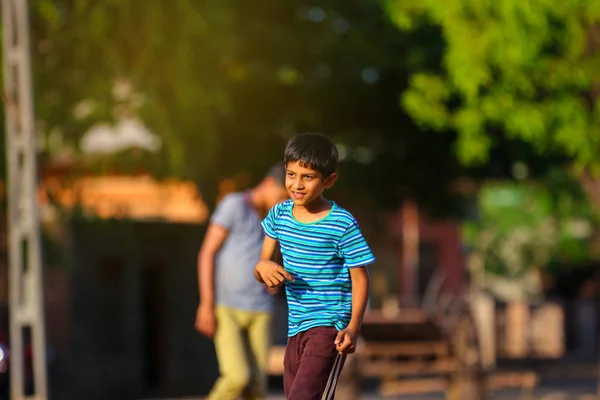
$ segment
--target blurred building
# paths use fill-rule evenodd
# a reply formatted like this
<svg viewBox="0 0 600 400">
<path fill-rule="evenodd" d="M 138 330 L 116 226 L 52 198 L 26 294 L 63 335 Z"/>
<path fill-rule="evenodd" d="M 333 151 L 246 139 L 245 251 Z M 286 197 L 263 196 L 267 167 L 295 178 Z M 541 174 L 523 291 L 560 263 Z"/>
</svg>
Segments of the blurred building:
<svg viewBox="0 0 600 400">
<path fill-rule="evenodd" d="M 39 192 L 44 230 L 45 290 L 48 342 L 56 356 L 51 372 L 53 391 L 58 398 L 123 399 L 205 394 L 218 374 L 212 343 L 195 332 L 193 325 L 198 298 L 196 259 L 209 211 L 194 183 L 173 180 L 158 181 L 148 176 L 85 176 L 71 179 L 64 171 L 58 169 L 44 173 Z M 373 294 L 370 306 L 378 308 L 391 298 L 403 303 L 420 301 L 430 280 L 438 271 L 446 276 L 444 291 L 459 292 L 463 287 L 464 270 L 458 221 L 433 222 L 421 214 L 413 204 L 407 203 L 394 212 L 377 214 L 375 225 L 370 211 L 350 199 L 343 204 L 356 215 L 379 260 L 372 268 L 373 280 L 384 283 Z M 286 313 L 284 296 L 278 296 L 274 329 L 275 344 L 284 346 L 286 339 Z M 0 286 L 0 303 L 6 304 L 6 284 Z M 0 273 L 6 278 L 6 267 Z"/>
<path fill-rule="evenodd" d="M 56 398 L 127 399 L 143 396 L 186 393 L 209 388 L 216 374 L 216 366 L 211 343 L 194 333 L 193 325 L 197 300 L 196 254 L 203 235 L 208 210 L 193 182 L 167 181 L 159 182 L 147 176 L 114 176 L 69 178 L 60 171 L 45 171 L 39 190 L 43 227 L 45 266 L 45 297 L 48 344 L 52 354 L 51 379 Z M 0 304 L 7 304 L 7 270 L 5 265 L 0 270 Z"/>
</svg>

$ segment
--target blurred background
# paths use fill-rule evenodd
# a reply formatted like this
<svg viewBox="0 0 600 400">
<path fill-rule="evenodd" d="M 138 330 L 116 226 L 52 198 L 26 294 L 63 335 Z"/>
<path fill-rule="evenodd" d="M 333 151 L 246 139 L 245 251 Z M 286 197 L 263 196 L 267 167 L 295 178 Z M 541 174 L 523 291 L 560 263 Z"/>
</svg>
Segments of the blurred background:
<svg viewBox="0 0 600 400">
<path fill-rule="evenodd" d="M 322 132 L 334 140 L 340 151 L 339 180 L 328 196 L 355 214 L 379 261 L 371 268 L 372 292 L 365 328 L 364 366 L 357 371 L 364 394 L 399 396 L 413 391 L 437 391 L 422 375 L 446 378 L 458 371 L 485 371 L 487 375 L 511 376 L 495 386 L 525 387 L 531 379 L 567 393 L 573 388 L 595 394 L 598 352 L 600 161 L 600 1 L 370 0 L 264 0 L 257 2 L 226 0 L 29 0 L 31 59 L 39 173 L 37 195 L 41 219 L 49 387 L 52 399 L 141 399 L 205 395 L 218 373 L 212 343 L 195 332 L 193 323 L 198 302 L 196 258 L 208 217 L 223 195 L 256 185 L 274 162 L 281 161 L 286 140 L 298 132 Z M 0 238 L 0 334 L 8 336 L 7 192 L 2 185 Z M 273 328 L 277 350 L 286 343 L 285 298 L 280 298 Z M 9 150 L 2 133 L 0 172 L 4 182 Z M 273 350 L 273 393 L 280 392 L 277 351 Z M 560 383 L 571 374 L 576 383 Z"/>
</svg>

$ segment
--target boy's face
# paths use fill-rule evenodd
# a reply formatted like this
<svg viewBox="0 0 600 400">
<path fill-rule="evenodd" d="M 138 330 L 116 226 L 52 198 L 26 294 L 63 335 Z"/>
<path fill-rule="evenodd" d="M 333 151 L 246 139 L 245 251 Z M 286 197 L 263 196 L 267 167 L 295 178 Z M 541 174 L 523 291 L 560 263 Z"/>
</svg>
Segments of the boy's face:
<svg viewBox="0 0 600 400">
<path fill-rule="evenodd" d="M 334 173 L 329 176 L 324 178 L 321 172 L 302 166 L 299 160 L 294 162 L 289 162 L 286 166 L 286 185 L 287 191 L 294 204 L 300 206 L 305 206 L 321 196 L 324 190 L 332 187 L 336 179 L 336 174 Z"/>
</svg>

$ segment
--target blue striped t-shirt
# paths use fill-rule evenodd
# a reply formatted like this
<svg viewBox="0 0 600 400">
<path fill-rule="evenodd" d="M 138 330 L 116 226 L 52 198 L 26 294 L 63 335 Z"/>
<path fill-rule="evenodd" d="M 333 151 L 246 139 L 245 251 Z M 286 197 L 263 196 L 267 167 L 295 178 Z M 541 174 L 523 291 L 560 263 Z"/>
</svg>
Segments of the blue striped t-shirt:
<svg viewBox="0 0 600 400">
<path fill-rule="evenodd" d="M 346 328 L 351 318 L 352 283 L 348 269 L 367 265 L 374 262 L 375 258 L 364 238 L 356 220 L 350 213 L 333 202 L 329 214 L 321 220 L 311 223 L 302 223 L 296 220 L 292 214 L 293 200 L 288 200 L 272 208 L 262 223 L 265 234 L 279 242 L 285 270 L 294 277 L 295 281 L 285 283 L 288 306 L 288 336 L 292 337 L 298 333 L 319 326 L 332 326 L 339 330 Z"/>
</svg>

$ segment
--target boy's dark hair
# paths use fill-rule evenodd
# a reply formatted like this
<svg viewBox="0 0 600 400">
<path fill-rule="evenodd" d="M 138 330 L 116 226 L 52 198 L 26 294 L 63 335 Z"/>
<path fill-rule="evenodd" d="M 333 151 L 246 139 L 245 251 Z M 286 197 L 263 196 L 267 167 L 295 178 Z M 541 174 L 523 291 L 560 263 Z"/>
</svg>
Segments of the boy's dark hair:
<svg viewBox="0 0 600 400">
<path fill-rule="evenodd" d="M 292 137 L 287 143 L 284 154 L 284 164 L 286 165 L 290 162 L 294 162 L 298 161 L 305 167 L 321 172 L 324 178 L 329 176 L 336 171 L 338 159 L 338 151 L 334 143 L 323 135 L 312 133 L 304 133 Z"/>
</svg>

